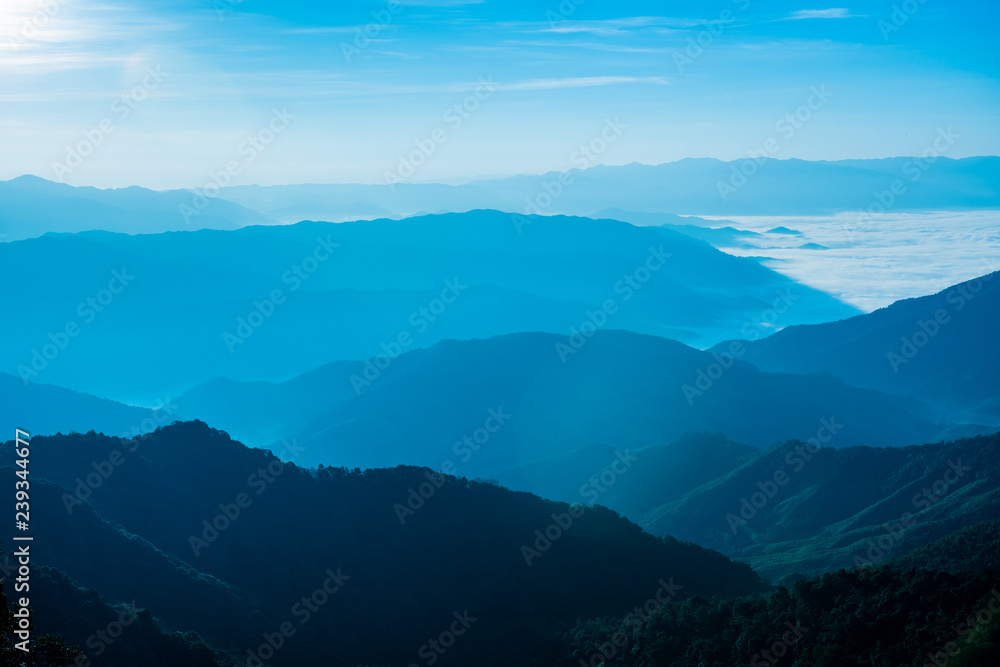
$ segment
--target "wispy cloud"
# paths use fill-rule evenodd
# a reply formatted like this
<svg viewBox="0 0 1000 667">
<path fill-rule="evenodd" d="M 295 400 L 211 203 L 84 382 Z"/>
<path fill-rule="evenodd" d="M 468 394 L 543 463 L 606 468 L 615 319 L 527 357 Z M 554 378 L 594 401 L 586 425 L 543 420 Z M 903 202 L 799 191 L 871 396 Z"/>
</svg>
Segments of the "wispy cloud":
<svg viewBox="0 0 1000 667">
<path fill-rule="evenodd" d="M 704 21 L 692 19 L 642 16 L 611 19 L 580 21 L 566 21 L 555 24 L 547 23 L 526 23 L 516 24 L 512 26 L 526 32 L 558 34 L 589 34 L 601 36 L 614 36 L 621 35 L 638 30 L 652 28 L 690 28 L 704 23 Z"/>
<path fill-rule="evenodd" d="M 649 85 L 669 85 L 670 81 L 663 77 L 600 76 L 598 77 L 573 77 L 517 81 L 505 83 L 501 81 L 494 82 L 496 89 L 502 91 L 537 91 L 622 85 L 644 84 Z M 360 81 L 313 91 L 317 95 L 348 95 L 357 96 L 376 95 L 380 96 L 399 94 L 403 95 L 437 93 L 466 93 L 474 90 L 481 85 L 481 80 L 466 81 L 434 84 L 384 85 L 375 85 Z"/>
<path fill-rule="evenodd" d="M 818 9 L 798 10 L 781 20 L 825 19 L 835 19 L 858 18 L 863 16 L 859 15 L 851 14 L 849 8 L 831 8 L 827 9 Z"/>
<path fill-rule="evenodd" d="M 483 4 L 486 0 L 399 0 L 399 4 L 406 6 L 444 8 Z"/>
<path fill-rule="evenodd" d="M 377 54 L 400 58 L 406 60 L 417 59 L 421 57 L 419 56 L 408 53 L 388 51 L 375 51 Z"/>
<path fill-rule="evenodd" d="M 544 90 L 555 89 L 574 88 L 643 83 L 658 85 L 668 85 L 669 81 L 662 77 L 602 76 L 604 77 L 577 77 L 553 79 L 540 79 L 508 84 L 500 84 L 498 89 L 512 91 Z"/>
<path fill-rule="evenodd" d="M 607 43 L 587 42 L 532 41 L 506 40 L 503 44 L 509 44 L 515 46 L 523 46 L 558 49 L 573 48 L 620 53 L 637 53 L 644 54 L 671 53 L 672 50 L 665 48 L 656 48 L 640 47 Z"/>
<path fill-rule="evenodd" d="M 285 34 L 325 35 L 330 34 L 353 34 L 355 30 L 361 28 L 361 26 L 320 26 L 322 27 L 300 28 L 288 29 L 281 31 Z"/>
</svg>

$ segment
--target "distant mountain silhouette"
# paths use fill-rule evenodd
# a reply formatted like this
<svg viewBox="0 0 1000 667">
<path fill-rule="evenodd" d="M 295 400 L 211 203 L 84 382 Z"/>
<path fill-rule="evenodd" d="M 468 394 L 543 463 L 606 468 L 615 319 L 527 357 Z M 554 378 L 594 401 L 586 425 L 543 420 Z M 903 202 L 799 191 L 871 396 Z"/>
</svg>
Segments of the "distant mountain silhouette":
<svg viewBox="0 0 1000 667">
<path fill-rule="evenodd" d="M 617 207 L 603 209 L 591 215 L 586 216 L 596 219 L 610 219 L 623 221 L 640 226 L 696 227 L 713 228 L 724 226 L 728 224 L 736 224 L 728 220 L 712 220 L 690 215 L 679 215 L 663 212 L 641 212 L 625 210 Z M 753 232 L 744 232 L 748 234 L 753 234 Z"/>
<path fill-rule="evenodd" d="M 617 221 L 556 217 L 519 218 L 492 210 L 411 219 L 248 227 L 240 230 L 132 235 L 99 232 L 45 237 L 0 245 L 10 309 L 19 314 L 19 325 L 0 332 L 0 367 L 2 371 L 118 400 L 148 403 L 217 377 L 244 380 L 284 380 L 335 360 L 372 358 L 400 349 L 424 348 L 442 339 L 480 338 L 521 331 L 543 331 L 566 334 L 588 328 L 618 328 L 678 339 L 703 347 L 754 329 L 761 336 L 773 330 L 757 323 L 763 318 L 783 324 L 822 322 L 855 314 L 859 311 L 745 258 L 726 255 L 703 242 L 665 229 L 640 228 Z M 60 350 L 51 347 L 70 323 L 82 331 Z M 25 283 L 18 276 L 45 266 L 44 276 Z M 133 277 L 122 290 L 113 271 Z"/>
<path fill-rule="evenodd" d="M 903 189 L 891 207 L 893 211 L 989 208 L 1000 205 L 995 185 L 1000 175 L 1000 158 L 991 156 L 956 159 L 937 157 L 931 170 L 919 158 L 903 157 L 870 160 L 806 161 L 795 159 L 742 159 L 728 162 L 707 158 L 693 158 L 657 165 L 596 166 L 589 169 L 474 181 L 466 185 L 406 184 L 393 186 L 340 184 L 325 185 L 247 186 L 224 188 L 220 196 L 266 214 L 283 207 L 299 204 L 372 204 L 402 215 L 413 215 L 421 211 L 466 211 L 479 208 L 495 208 L 514 212 L 581 215 L 616 208 L 634 212 L 662 212 L 685 215 L 811 215 L 868 209 L 878 194 L 889 191 L 897 180 Z"/>
<path fill-rule="evenodd" d="M 170 417 L 171 405 L 164 404 L 157 410 L 133 407 L 55 386 L 43 384 L 25 383 L 19 378 L 0 372 L 0 395 L 3 401 L 5 414 L 9 415 L 17 427 L 33 435 L 52 435 L 57 433 L 86 432 L 92 430 L 115 435 L 130 436 L 147 432 L 172 421 Z"/>
<path fill-rule="evenodd" d="M 28 175 L 0 183 L 0 233 L 9 241 L 39 236 L 48 232 L 72 232 L 96 229 L 132 233 L 196 229 L 233 229 L 249 225 L 297 222 L 305 218 L 330 221 L 415 216 L 429 212 L 466 212 L 478 209 L 497 209 L 515 213 L 587 215 L 620 219 L 639 224 L 688 224 L 700 226 L 706 221 L 679 216 L 718 215 L 817 215 L 866 209 L 899 180 L 905 191 L 893 201 L 892 211 L 988 208 L 1000 206 L 995 184 L 1000 176 L 1000 157 L 980 157 L 959 159 L 937 158 L 931 171 L 923 169 L 918 158 L 901 157 L 876 160 L 813 161 L 775 159 L 723 161 L 708 158 L 688 159 L 657 165 L 596 166 L 588 169 L 475 181 L 465 185 L 420 184 L 374 185 L 344 184 L 310 184 L 271 186 L 238 186 L 222 188 L 216 197 L 199 197 L 187 190 L 155 191 L 134 187 L 117 189 L 77 188 Z"/>
<path fill-rule="evenodd" d="M 729 226 L 716 228 L 701 227 L 690 225 L 662 225 L 662 229 L 681 233 L 706 242 L 715 247 L 722 248 L 740 247 L 745 248 L 753 248 L 757 246 L 747 243 L 748 239 L 761 237 L 759 233 L 743 230 L 739 230 Z"/>
<path fill-rule="evenodd" d="M 807 374 L 822 373 L 832 374 L 851 384 L 900 395 L 915 396 L 938 405 L 954 418 L 972 420 L 1000 426 L 1000 348 L 997 344 L 997 333 L 1000 329 L 1000 271 L 948 288 L 934 295 L 899 301 L 872 313 L 834 322 L 810 326 L 792 326 L 768 338 L 748 343 L 744 359 L 767 371 Z M 727 349 L 724 342 L 715 349 Z"/>
<path fill-rule="evenodd" d="M 32 176 L 23 176 L 9 181 L 0 181 L 0 241 L 12 241 L 36 237 L 51 232 L 77 232 L 91 230 L 102 230 L 127 233 L 154 233 L 173 230 L 234 229 L 253 224 L 270 224 L 273 219 L 221 198 L 199 198 L 196 202 L 194 193 L 181 190 L 160 192 L 134 186 L 120 189 L 101 189 L 90 187 L 75 187 Z"/>
</svg>

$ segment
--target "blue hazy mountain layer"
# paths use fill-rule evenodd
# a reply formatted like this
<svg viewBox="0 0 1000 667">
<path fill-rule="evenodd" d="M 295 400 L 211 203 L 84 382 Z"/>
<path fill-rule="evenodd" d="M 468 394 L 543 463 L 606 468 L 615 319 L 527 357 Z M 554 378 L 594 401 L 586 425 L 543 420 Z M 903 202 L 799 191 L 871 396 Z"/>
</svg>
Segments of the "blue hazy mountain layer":
<svg viewBox="0 0 1000 667">
<path fill-rule="evenodd" d="M 92 187 L 75 187 L 31 176 L 23 176 L 0 183 L 0 241 L 12 241 L 40 236 L 49 232 L 75 232 L 91 230 L 103 230 L 128 233 L 154 233 L 172 230 L 221 229 L 236 229 L 247 225 L 271 223 L 272 219 L 234 203 L 218 198 L 205 198 L 195 202 L 193 193 L 183 191 L 160 192 L 134 186 L 116 189 L 100 189 Z"/>
<path fill-rule="evenodd" d="M 515 466 L 562 456 L 591 445 L 604 444 L 622 451 L 667 442 L 689 432 L 721 432 L 739 442 L 761 447 L 792 438 L 807 440 L 828 433 L 827 424 L 836 424 L 834 437 L 824 440 L 830 447 L 908 445 L 934 441 L 950 435 L 992 431 L 989 427 L 956 426 L 926 404 L 848 385 L 829 375 L 770 374 L 735 359 L 726 369 L 715 356 L 673 341 L 621 331 L 601 331 L 563 361 L 558 353 L 567 338 L 549 334 L 515 334 L 483 340 L 441 342 L 429 349 L 406 353 L 380 373 L 361 362 L 338 362 L 282 384 L 215 382 L 193 390 L 175 400 L 181 417 L 205 419 L 251 443 L 279 449 L 293 439 L 302 447 L 301 463 L 367 468 L 402 463 L 420 465 L 473 477 L 490 477 Z"/>
<path fill-rule="evenodd" d="M 997 333 L 1000 328 L 1000 271 L 952 286 L 936 294 L 900 301 L 871 313 L 820 325 L 790 327 L 770 338 L 748 343 L 744 359 L 767 371 L 804 374 L 830 373 L 855 386 L 871 388 L 896 394 L 909 394 L 950 407 L 955 413 L 1000 426 L 1000 348 L 997 344 Z M 716 349 L 727 348 L 725 342 Z"/>
<path fill-rule="evenodd" d="M 697 215 L 817 215 L 848 211 L 890 211 L 979 209 L 1000 207 L 1000 198 L 995 185 L 1000 177 L 1000 157 L 925 160 L 914 156 L 873 160 L 813 161 L 772 159 L 724 161 L 708 158 L 688 159 L 657 165 L 598 166 L 580 170 L 474 181 L 465 185 L 423 184 L 371 185 L 349 184 L 312 184 L 229 187 L 206 193 L 199 190 L 154 191 L 138 187 L 102 190 L 90 187 L 74 187 L 28 175 L 0 183 L 0 240 L 12 241 L 53 232 L 105 230 L 133 233 L 153 233 L 172 230 L 233 229 L 252 224 L 292 223 L 307 219 L 335 221 L 421 215 L 430 212 L 460 212 L 490 208 L 520 213 L 588 215 L 637 221 L 650 213 Z M 701 224 L 684 218 L 657 223 Z M 608 211 L 629 211 L 626 215 L 609 215 Z"/>
<path fill-rule="evenodd" d="M 518 217 L 492 210 L 409 219 L 248 227 L 240 230 L 132 235 L 98 232 L 47 236 L 0 245 L 3 288 L 20 323 L 0 333 L 0 371 L 117 400 L 152 404 L 209 379 L 284 380 L 337 360 L 393 356 L 446 339 L 482 338 L 526 330 L 581 336 L 603 328 L 625 329 L 675 339 L 704 348 L 730 337 L 762 337 L 780 326 L 828 321 L 856 315 L 858 311 L 821 292 L 799 284 L 749 259 L 729 256 L 696 239 L 662 228 L 641 228 L 617 221 L 559 217 Z"/>
<path fill-rule="evenodd" d="M 477 208 L 492 208 L 527 213 L 590 215 L 608 208 L 689 215 L 814 215 L 868 209 L 876 203 L 895 211 L 988 208 L 1000 206 L 996 184 L 1000 178 L 1000 157 L 922 159 L 917 156 L 867 160 L 823 161 L 748 159 L 726 162 L 709 158 L 691 158 L 658 165 L 596 166 L 588 169 L 476 181 L 458 186 L 431 184 L 367 185 L 346 184 L 230 187 L 222 190 L 221 197 L 269 215 L 293 205 L 329 206 L 337 216 L 345 205 L 375 205 L 403 216 L 429 211 L 462 211 Z"/>
</svg>

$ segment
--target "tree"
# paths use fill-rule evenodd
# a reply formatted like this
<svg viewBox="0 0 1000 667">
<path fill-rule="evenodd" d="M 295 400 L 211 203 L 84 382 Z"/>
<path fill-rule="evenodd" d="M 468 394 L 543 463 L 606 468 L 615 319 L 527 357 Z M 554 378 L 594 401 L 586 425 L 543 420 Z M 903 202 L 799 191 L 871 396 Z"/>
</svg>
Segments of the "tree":
<svg viewBox="0 0 1000 667">
<path fill-rule="evenodd" d="M 0 581 L 0 631 L 4 637 L 0 644 L 0 667 L 59 667 L 71 665 L 83 654 L 79 649 L 67 646 L 61 639 L 51 634 L 33 636 L 29 642 L 29 650 L 25 652 L 15 647 L 17 639 L 15 632 L 18 628 L 18 621 L 8 605 L 2 581 Z M 33 622 L 28 629 L 33 629 Z"/>
</svg>

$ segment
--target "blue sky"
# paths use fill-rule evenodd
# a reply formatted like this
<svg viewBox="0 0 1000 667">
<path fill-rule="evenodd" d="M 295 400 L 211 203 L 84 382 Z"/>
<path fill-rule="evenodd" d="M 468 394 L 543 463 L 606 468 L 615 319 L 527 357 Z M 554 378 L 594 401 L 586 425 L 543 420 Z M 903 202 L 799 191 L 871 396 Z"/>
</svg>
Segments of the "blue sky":
<svg viewBox="0 0 1000 667">
<path fill-rule="evenodd" d="M 776 138 L 778 158 L 837 159 L 919 154 L 931 145 L 940 127 L 952 127 L 961 137 L 948 156 L 1000 155 L 1000 92 L 995 44 L 999 10 L 994 2 L 866 2 L 834 5 L 744 0 L 694 3 L 591 0 L 533 3 L 493 0 L 405 0 L 401 2 L 275 2 L 268 0 L 155 0 L 128 3 L 110 0 L 4 0 L 0 8 L 0 180 L 28 173 L 77 185 L 172 187 L 198 187 L 234 162 L 239 168 L 233 183 L 383 182 L 418 145 L 431 146 L 407 180 L 452 182 L 475 177 L 569 169 L 577 149 L 598 136 L 611 118 L 626 129 L 595 161 L 608 164 L 659 163 L 687 157 L 738 158 Z M 813 103 L 791 135 L 775 123 Z M 828 91 L 829 98 L 817 103 L 815 89 Z M 259 145 L 251 151 L 245 142 L 253 134 Z"/>
</svg>

